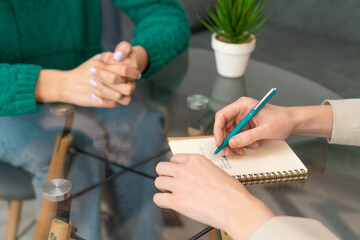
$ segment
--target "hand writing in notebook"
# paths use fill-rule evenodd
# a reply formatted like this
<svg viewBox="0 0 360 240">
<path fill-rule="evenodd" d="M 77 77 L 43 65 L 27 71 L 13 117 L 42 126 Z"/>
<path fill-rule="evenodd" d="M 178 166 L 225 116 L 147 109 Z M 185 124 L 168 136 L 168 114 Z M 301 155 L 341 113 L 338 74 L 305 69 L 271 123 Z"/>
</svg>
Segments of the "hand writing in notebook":
<svg viewBox="0 0 360 240">
<path fill-rule="evenodd" d="M 177 154 L 172 157 L 170 162 L 162 162 L 157 165 L 156 170 L 159 176 L 155 181 L 155 186 L 163 192 L 155 194 L 154 201 L 160 207 L 172 209 L 186 216 L 201 222 L 226 231 L 234 239 L 246 239 L 263 223 L 275 215 L 259 200 L 250 194 L 240 183 L 202 156 L 197 154 Z"/>
<path fill-rule="evenodd" d="M 272 105 L 267 103 L 240 133 L 231 138 L 228 146 L 223 150 L 227 156 L 233 151 L 239 155 L 244 155 L 244 147 L 252 148 L 259 145 L 258 141 L 264 139 L 276 139 L 280 140 L 285 139 L 292 135 L 312 135 L 322 137 L 331 137 L 332 127 L 332 111 L 330 106 L 293 107 L 283 107 Z M 225 107 L 215 114 L 214 134 L 216 141 L 216 145 L 220 146 L 223 140 L 256 104 L 258 101 L 254 99 L 246 97 L 242 97 L 233 103 Z"/>
<path fill-rule="evenodd" d="M 162 162 L 158 164 L 156 170 L 159 176 L 155 181 L 155 186 L 164 193 L 155 193 L 154 202 L 160 207 L 172 209 L 191 218 L 201 222 L 226 231 L 234 240 L 241 239 L 248 239 L 253 233 L 258 237 L 266 239 L 273 234 L 279 236 L 279 226 L 285 226 L 281 219 L 274 218 L 274 214 L 258 199 L 253 196 L 237 181 L 200 154 L 175 154 L 169 162 Z M 257 141 L 261 139 L 283 139 L 291 135 L 307 135 L 323 137 L 330 137 L 332 133 L 333 119 L 333 113 L 335 119 L 344 113 L 342 108 L 336 112 L 329 106 L 319 106 L 287 108 L 274 106 L 269 104 L 254 118 L 245 131 L 235 136 L 236 142 L 230 145 L 238 154 L 244 154 L 244 150 L 240 147 L 258 146 Z M 251 106 L 256 100 L 248 98 L 240 98 L 239 100 L 218 112 L 215 121 L 214 132 L 218 147 L 223 139 L 242 118 L 242 110 L 246 114 Z M 299 232 L 308 238 L 319 237 L 326 235 L 336 237 L 324 227 L 320 230 L 318 222 L 294 219 L 293 222 L 299 221 L 300 228 L 295 224 L 289 229 L 281 229 L 281 232 L 286 231 L 288 235 Z M 359 106 L 360 100 L 350 102 L 354 105 L 349 108 L 356 122 L 360 113 L 353 114 L 353 110 Z M 359 145 L 357 130 L 352 133 L 348 133 L 349 138 L 355 141 L 355 145 Z M 266 225 L 267 233 L 256 231 L 261 225 Z M 345 139 L 334 136 L 341 144 Z M 335 134 L 343 136 L 340 130 Z M 349 125 L 352 121 L 347 121 L 345 125 Z M 233 114 L 231 110 L 238 114 Z"/>
</svg>

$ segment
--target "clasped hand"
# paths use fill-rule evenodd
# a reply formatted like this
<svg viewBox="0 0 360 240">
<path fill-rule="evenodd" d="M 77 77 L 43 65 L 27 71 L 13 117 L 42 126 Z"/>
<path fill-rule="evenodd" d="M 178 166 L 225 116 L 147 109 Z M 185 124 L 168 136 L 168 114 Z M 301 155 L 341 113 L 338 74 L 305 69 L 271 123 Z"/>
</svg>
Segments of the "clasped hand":
<svg viewBox="0 0 360 240">
<path fill-rule="evenodd" d="M 126 42 L 122 42 L 116 48 L 115 53 L 105 52 L 90 59 L 71 72 L 73 78 L 72 80 L 73 90 L 78 92 L 77 96 L 74 95 L 74 101 L 77 101 L 78 105 L 104 107 L 115 107 L 120 104 L 125 105 L 129 105 L 131 98 L 131 94 L 135 89 L 135 80 L 140 78 L 141 74 L 138 67 L 137 57 L 130 44 Z M 86 76 L 82 82 L 81 79 L 81 74 Z M 75 81 L 76 77 L 79 81 Z M 67 99 L 71 99 L 70 95 Z"/>
<path fill-rule="evenodd" d="M 70 71 L 48 70 L 41 70 L 39 76 L 35 92 L 35 97 L 37 102 L 64 102 L 87 107 L 98 107 L 113 108 L 120 105 L 128 105 L 131 100 L 131 95 L 136 86 L 135 80 L 141 78 L 141 72 L 144 71 L 148 63 L 148 57 L 145 49 L 140 46 L 133 47 L 127 42 L 121 42 L 116 48 L 114 52 L 106 52 L 97 55 L 91 58 L 76 68 Z"/>
</svg>

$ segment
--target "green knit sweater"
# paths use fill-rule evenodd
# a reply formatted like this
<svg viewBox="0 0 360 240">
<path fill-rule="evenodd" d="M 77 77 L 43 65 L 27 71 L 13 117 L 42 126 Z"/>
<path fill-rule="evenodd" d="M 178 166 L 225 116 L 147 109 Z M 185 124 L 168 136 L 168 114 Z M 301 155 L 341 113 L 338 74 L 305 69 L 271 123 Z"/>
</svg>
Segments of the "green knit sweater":
<svg viewBox="0 0 360 240">
<path fill-rule="evenodd" d="M 35 87 L 39 72 L 42 68 L 47 69 L 59 69 L 66 70 L 74 68 L 92 56 L 102 51 L 100 46 L 102 26 L 101 0 L 9 0 L 0 2 L 0 116 L 9 116 L 36 112 L 42 104 L 36 103 L 34 96 Z M 149 69 L 142 75 L 146 78 L 158 71 L 180 53 L 186 49 L 190 33 L 186 17 L 179 3 L 175 0 L 113 0 L 114 4 L 132 19 L 136 26 L 132 45 L 141 45 L 147 50 L 150 62 Z"/>
</svg>

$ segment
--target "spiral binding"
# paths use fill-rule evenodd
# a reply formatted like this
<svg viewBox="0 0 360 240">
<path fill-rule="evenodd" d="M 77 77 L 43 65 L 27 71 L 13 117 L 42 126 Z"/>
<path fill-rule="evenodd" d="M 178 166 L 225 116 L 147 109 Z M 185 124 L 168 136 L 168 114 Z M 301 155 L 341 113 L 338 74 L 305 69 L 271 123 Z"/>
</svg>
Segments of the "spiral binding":
<svg viewBox="0 0 360 240">
<path fill-rule="evenodd" d="M 238 180 L 243 184 L 245 185 L 258 184 L 269 183 L 284 182 L 300 180 L 305 180 L 307 179 L 308 171 L 302 168 L 303 169 L 298 170 L 294 170 L 271 172 L 259 173 L 251 174 L 235 175 L 234 177 Z"/>
</svg>

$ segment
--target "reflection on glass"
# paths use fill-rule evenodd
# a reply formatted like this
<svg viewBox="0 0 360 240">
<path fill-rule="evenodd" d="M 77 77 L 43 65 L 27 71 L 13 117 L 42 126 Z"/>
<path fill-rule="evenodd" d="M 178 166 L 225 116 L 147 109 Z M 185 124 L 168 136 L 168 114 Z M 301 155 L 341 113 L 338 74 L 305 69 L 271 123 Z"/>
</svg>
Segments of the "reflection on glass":
<svg viewBox="0 0 360 240">
<path fill-rule="evenodd" d="M 136 137 L 133 133 L 135 132 L 134 128 L 131 124 L 124 122 L 119 123 L 121 124 L 115 124 L 108 126 L 104 132 L 104 128 L 94 127 L 93 130 L 94 139 L 93 140 L 93 145 L 95 149 L 105 154 L 108 161 L 128 166 L 131 165 L 131 161 L 137 149 L 138 144 Z"/>
<path fill-rule="evenodd" d="M 208 98 L 204 96 L 199 94 L 195 94 L 187 97 L 188 117 L 189 118 L 188 133 L 189 136 L 200 136 L 204 135 L 204 127 L 202 121 L 201 121 L 207 111 L 207 108 L 209 100 Z"/>
<path fill-rule="evenodd" d="M 187 72 L 188 68 L 189 60 L 188 52 L 185 52 L 176 58 L 166 66 L 159 72 L 150 78 L 137 81 L 136 91 L 146 98 L 147 100 L 156 105 L 163 104 L 172 93 L 179 87 L 185 76 Z"/>
<path fill-rule="evenodd" d="M 239 98 L 243 96 L 246 96 L 245 77 L 246 76 L 242 76 L 237 78 L 228 78 L 218 75 L 217 74 L 215 81 L 211 94 L 210 98 L 209 107 L 215 112 L 221 109 L 227 105 L 233 102 Z"/>
</svg>

